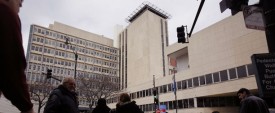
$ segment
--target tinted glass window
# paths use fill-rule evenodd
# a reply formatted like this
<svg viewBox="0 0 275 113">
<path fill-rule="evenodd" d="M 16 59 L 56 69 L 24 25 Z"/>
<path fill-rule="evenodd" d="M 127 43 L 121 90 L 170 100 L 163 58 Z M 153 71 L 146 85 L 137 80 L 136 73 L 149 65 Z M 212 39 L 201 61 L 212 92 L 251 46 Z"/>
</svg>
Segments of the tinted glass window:
<svg viewBox="0 0 275 113">
<path fill-rule="evenodd" d="M 186 80 L 183 80 L 182 83 L 182 89 L 186 89 L 187 88 L 187 84 Z"/>
<path fill-rule="evenodd" d="M 193 108 L 194 106 L 194 101 L 192 97 L 190 100 L 189 98 L 189 108 Z"/>
<path fill-rule="evenodd" d="M 180 81 L 178 82 L 177 83 L 177 87 L 178 89 L 182 89 L 181 84 L 183 83 Z"/>
<path fill-rule="evenodd" d="M 178 100 L 178 108 L 183 108 L 183 100 Z"/>
<path fill-rule="evenodd" d="M 196 78 L 193 78 L 193 82 L 195 87 L 198 86 L 199 86 L 199 84 L 198 77 L 194 77 Z"/>
<path fill-rule="evenodd" d="M 174 102 L 170 101 L 169 101 L 168 105 L 169 103 L 169 108 L 170 110 L 173 109 L 173 103 Z"/>
<path fill-rule="evenodd" d="M 199 77 L 200 79 L 200 85 L 205 85 L 205 76 L 201 76 Z"/>
<path fill-rule="evenodd" d="M 235 68 L 231 68 L 230 70 L 229 68 L 229 75 L 230 79 L 235 79 L 236 77 L 236 72 Z"/>
<path fill-rule="evenodd" d="M 213 83 L 212 78 L 212 74 L 207 74 L 206 77 L 206 84 L 212 84 Z"/>
<path fill-rule="evenodd" d="M 237 67 L 238 78 L 248 77 L 247 76 L 246 67 L 244 66 L 239 66 L 241 67 Z"/>
<path fill-rule="evenodd" d="M 188 87 L 193 87 L 192 80 L 193 79 L 188 79 Z"/>
<path fill-rule="evenodd" d="M 249 75 L 253 75 L 257 72 L 256 71 L 253 66 L 254 65 L 250 64 L 248 66 L 247 64 L 248 74 Z"/>
<path fill-rule="evenodd" d="M 217 72 L 215 73 L 213 73 L 214 82 L 220 82 L 220 80 L 219 73 Z"/>
<path fill-rule="evenodd" d="M 228 79 L 228 77 L 227 70 L 222 70 L 224 71 L 220 71 L 220 75 L 221 81 L 227 81 Z"/>
<path fill-rule="evenodd" d="M 166 93 L 167 91 L 167 85 L 163 85 L 163 93 Z"/>
<path fill-rule="evenodd" d="M 200 107 L 204 107 L 203 98 L 197 98 L 197 106 Z"/>
</svg>

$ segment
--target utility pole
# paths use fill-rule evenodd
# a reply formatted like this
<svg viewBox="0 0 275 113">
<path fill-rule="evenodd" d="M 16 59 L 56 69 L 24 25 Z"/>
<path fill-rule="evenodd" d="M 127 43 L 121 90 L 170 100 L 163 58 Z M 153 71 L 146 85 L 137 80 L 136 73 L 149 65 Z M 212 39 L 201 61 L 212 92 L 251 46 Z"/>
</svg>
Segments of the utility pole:
<svg viewBox="0 0 275 113">
<path fill-rule="evenodd" d="M 177 90 L 176 79 L 175 81 L 176 77 L 175 79 L 175 68 L 173 68 L 173 88 L 175 97 L 176 109 L 176 113 L 178 113 L 177 110 L 178 112 L 178 107 L 177 96 L 177 92 L 176 94 Z"/>
<path fill-rule="evenodd" d="M 154 104 L 155 108 L 154 106 L 155 110 L 154 108 L 155 113 L 156 113 L 157 105 L 156 99 L 157 97 L 157 91 L 155 85 L 155 75 L 153 75 L 153 92 L 154 100 Z"/>
<path fill-rule="evenodd" d="M 269 51 L 269 53 L 275 53 L 275 7 L 274 3 L 275 5 L 275 0 L 260 0 L 259 6 L 260 5 L 261 7 L 261 4 L 263 9 L 265 21 L 266 25 L 265 30 L 267 43 Z"/>
<path fill-rule="evenodd" d="M 77 62 L 78 56 L 76 48 L 76 47 L 75 45 L 73 52 L 75 56 L 75 61 L 74 74 L 74 79 L 76 79 L 76 74 L 77 68 L 76 70 L 77 66 Z M 69 38 L 65 38 L 66 41 L 65 42 L 66 45 L 70 45 L 70 48 L 73 48 L 71 43 L 70 42 Z"/>
<path fill-rule="evenodd" d="M 191 37 L 192 33 L 198 18 L 200 14 L 200 12 L 202 8 L 205 1 L 206 0 L 202 0 L 199 7 L 194 21 L 191 29 L 190 33 L 186 34 L 189 36 L 187 37 Z"/>
</svg>

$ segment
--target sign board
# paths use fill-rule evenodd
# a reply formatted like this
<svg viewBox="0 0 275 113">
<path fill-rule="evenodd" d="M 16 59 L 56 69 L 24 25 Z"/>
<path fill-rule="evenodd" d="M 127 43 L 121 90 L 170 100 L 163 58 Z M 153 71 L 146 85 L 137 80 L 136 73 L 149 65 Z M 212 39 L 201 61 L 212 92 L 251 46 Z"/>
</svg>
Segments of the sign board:
<svg viewBox="0 0 275 113">
<path fill-rule="evenodd" d="M 159 110 L 160 108 L 160 113 L 166 113 L 166 105 L 160 105 Z"/>
<path fill-rule="evenodd" d="M 274 97 L 275 95 L 275 54 L 270 53 L 267 53 L 263 54 L 256 54 L 252 55 L 251 60 L 252 58 L 252 63 L 254 67 L 255 70 L 256 68 L 256 72 L 255 75 L 259 92 L 260 96 L 265 97 Z"/>
<path fill-rule="evenodd" d="M 261 8 L 254 6 L 246 6 L 245 8 L 244 6 L 243 13 L 244 19 L 246 27 L 250 29 L 263 30 L 265 30 L 265 24 L 263 14 L 263 10 Z"/>
</svg>

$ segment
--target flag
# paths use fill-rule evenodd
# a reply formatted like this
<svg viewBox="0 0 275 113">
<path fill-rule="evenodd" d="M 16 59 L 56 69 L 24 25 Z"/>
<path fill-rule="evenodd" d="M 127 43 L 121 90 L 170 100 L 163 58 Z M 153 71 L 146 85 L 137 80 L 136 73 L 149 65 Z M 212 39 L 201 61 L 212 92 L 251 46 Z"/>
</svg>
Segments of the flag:
<svg viewBox="0 0 275 113">
<path fill-rule="evenodd" d="M 172 78 L 173 82 L 172 86 L 174 94 L 176 95 L 177 87 L 176 81 L 175 78 L 175 73 L 173 76 L 173 80 Z"/>
</svg>

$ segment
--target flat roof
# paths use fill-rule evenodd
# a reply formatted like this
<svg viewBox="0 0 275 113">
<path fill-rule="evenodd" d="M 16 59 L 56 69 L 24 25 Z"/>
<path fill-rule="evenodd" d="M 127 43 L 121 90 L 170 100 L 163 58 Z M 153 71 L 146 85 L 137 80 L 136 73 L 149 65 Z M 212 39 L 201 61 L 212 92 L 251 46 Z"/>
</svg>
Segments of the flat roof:
<svg viewBox="0 0 275 113">
<path fill-rule="evenodd" d="M 145 2 L 141 4 L 131 15 L 126 18 L 126 21 L 131 22 L 132 22 L 141 15 L 144 11 L 148 10 L 161 17 L 165 19 L 169 19 L 171 18 L 170 14 L 167 13 L 159 8 L 148 2 Z"/>
</svg>

